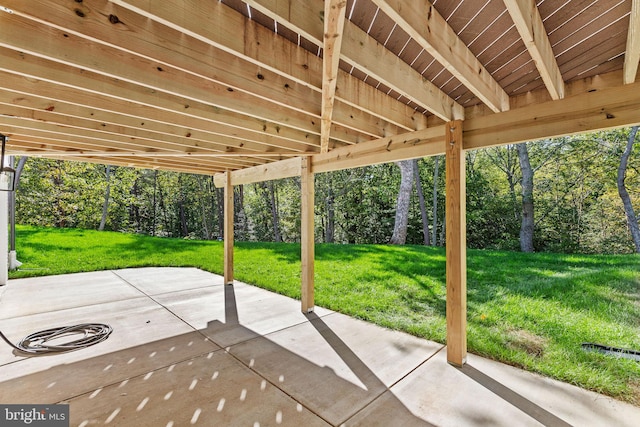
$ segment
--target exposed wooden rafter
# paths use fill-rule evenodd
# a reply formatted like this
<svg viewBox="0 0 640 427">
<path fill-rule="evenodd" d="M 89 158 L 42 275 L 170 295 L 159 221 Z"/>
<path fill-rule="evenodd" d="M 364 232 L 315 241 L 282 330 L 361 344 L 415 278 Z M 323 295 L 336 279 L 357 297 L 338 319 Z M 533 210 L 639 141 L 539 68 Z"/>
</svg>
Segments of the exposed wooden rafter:
<svg viewBox="0 0 640 427">
<path fill-rule="evenodd" d="M 624 83 L 627 84 L 634 82 L 636 80 L 636 76 L 638 69 L 638 65 L 640 61 L 640 0 L 633 0 L 630 17 L 624 65 Z"/>
<path fill-rule="evenodd" d="M 379 43 L 372 37 L 352 23 L 347 21 L 345 25 L 340 59 L 371 76 L 382 83 L 405 96 L 423 108 L 431 112 L 443 120 L 450 120 L 454 118 L 462 118 L 463 108 L 431 82 L 422 78 L 419 73 Z M 283 22 L 321 47 L 323 38 L 323 25 L 318 12 L 322 10 L 323 0 L 311 0 L 303 2 L 294 2 L 294 0 L 250 0 L 245 2 L 276 21 Z"/>
<path fill-rule="evenodd" d="M 465 118 L 465 149 L 580 131 L 633 124 L 636 120 L 632 94 L 616 92 L 625 80 L 633 90 L 638 66 L 638 0 L 619 2 L 613 7 L 602 2 L 565 1 L 560 4 L 527 0 L 476 2 L 454 0 L 432 4 L 425 0 L 359 0 L 355 2 L 312 0 L 222 0 L 217 2 L 125 0 L 32 0 L 4 0 L 0 12 L 0 128 L 11 137 L 8 149 L 14 153 L 159 168 L 209 174 L 264 167 L 294 158 L 310 158 L 312 168 L 317 172 L 441 153 L 440 141 L 429 136 L 448 120 Z M 609 89 L 608 97 L 582 97 L 583 91 Z M 564 95 L 565 99 L 577 96 L 570 104 L 548 102 Z M 579 98 L 584 106 L 573 105 Z"/>
<path fill-rule="evenodd" d="M 424 49 L 428 52 L 480 99 L 495 112 L 505 111 L 509 109 L 509 97 L 491 75 L 454 32 L 445 20 L 427 0 L 416 0 L 409 2 L 401 0 L 372 0 L 381 10 L 393 20 L 406 32 Z M 459 119 L 464 117 L 453 117 Z"/>
<path fill-rule="evenodd" d="M 113 0 L 120 8 L 116 13 L 125 13 L 121 10 L 131 10 L 154 21 L 222 50 L 251 63 L 259 70 L 269 71 L 315 90 L 320 97 L 322 89 L 322 60 L 299 46 L 281 38 L 274 38 L 271 31 L 243 17 L 220 2 L 195 3 L 183 0 L 168 0 L 161 2 L 150 2 L 142 0 Z M 337 94 L 333 115 L 334 122 L 342 123 L 347 127 L 354 117 L 360 117 L 350 107 L 384 119 L 397 126 L 406 130 L 418 129 L 425 118 L 390 97 L 381 97 L 374 88 L 342 71 L 338 71 L 338 84 L 340 89 Z M 322 45 L 323 24 L 321 20 L 324 2 L 320 1 L 320 8 L 317 13 L 319 29 L 318 47 Z M 306 2 L 295 6 L 299 9 L 305 9 Z M 295 64 L 291 64 L 290 58 L 295 58 Z M 394 129 L 386 129 L 387 133 Z"/>
<path fill-rule="evenodd" d="M 554 100 L 564 98 L 564 82 L 555 58 L 553 50 L 536 4 L 534 0 L 503 0 L 523 41 L 535 63 L 541 77 Z"/>
<path fill-rule="evenodd" d="M 324 21 L 323 68 L 322 93 L 321 118 L 321 152 L 326 152 L 328 151 L 337 80 L 339 61 L 345 21 L 346 0 L 325 0 Z"/>
</svg>

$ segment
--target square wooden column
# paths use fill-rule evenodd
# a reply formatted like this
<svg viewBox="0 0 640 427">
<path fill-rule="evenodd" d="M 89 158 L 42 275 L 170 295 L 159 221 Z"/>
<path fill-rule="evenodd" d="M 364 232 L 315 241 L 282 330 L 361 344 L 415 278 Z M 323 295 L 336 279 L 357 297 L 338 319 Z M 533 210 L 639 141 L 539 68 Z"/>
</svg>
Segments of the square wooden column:
<svg viewBox="0 0 640 427">
<path fill-rule="evenodd" d="M 446 123 L 446 146 L 446 283 L 447 359 L 448 363 L 460 367 L 465 364 L 467 355 L 466 320 L 466 204 L 465 157 L 463 149 L 463 123 L 460 119 Z"/>
<path fill-rule="evenodd" d="M 306 157 L 301 159 L 302 164 L 301 167 L 301 308 L 303 313 L 313 312 L 314 307 L 314 205 L 314 175 L 311 170 L 311 157 Z"/>
<path fill-rule="evenodd" d="M 233 284 L 233 257 L 234 235 L 234 198 L 233 187 L 231 183 L 231 174 L 228 170 L 225 174 L 224 191 L 224 284 Z"/>
</svg>

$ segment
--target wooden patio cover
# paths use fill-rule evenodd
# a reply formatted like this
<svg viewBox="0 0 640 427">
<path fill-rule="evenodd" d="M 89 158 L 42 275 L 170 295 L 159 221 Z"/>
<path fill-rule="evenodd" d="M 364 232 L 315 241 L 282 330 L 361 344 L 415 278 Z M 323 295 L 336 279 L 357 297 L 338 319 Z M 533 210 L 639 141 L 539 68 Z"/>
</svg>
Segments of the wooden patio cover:
<svg viewBox="0 0 640 427">
<path fill-rule="evenodd" d="M 640 123 L 640 83 L 636 82 L 640 52 L 640 0 L 250 0 L 0 0 L 0 133 L 9 136 L 8 152 L 14 154 L 215 175 L 216 184 L 226 188 L 225 273 L 227 282 L 233 281 L 233 185 L 292 176 L 302 177 L 302 309 L 313 310 L 313 179 L 314 173 L 446 153 L 447 165 L 447 338 L 449 363 L 462 365 L 466 356 L 466 274 L 464 151 L 473 149 Z"/>
</svg>

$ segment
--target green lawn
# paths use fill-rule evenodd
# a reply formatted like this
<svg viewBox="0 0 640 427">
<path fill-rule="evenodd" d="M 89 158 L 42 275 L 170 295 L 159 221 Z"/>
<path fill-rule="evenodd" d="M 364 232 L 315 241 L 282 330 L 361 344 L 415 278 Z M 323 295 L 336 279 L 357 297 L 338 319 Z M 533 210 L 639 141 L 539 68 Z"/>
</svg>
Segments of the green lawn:
<svg viewBox="0 0 640 427">
<path fill-rule="evenodd" d="M 640 349 L 640 257 L 636 255 L 597 256 L 550 254 L 524 254 L 511 252 L 470 250 L 468 254 L 468 344 L 469 351 L 622 399 L 640 406 L 640 362 L 581 351 L 581 342 L 595 342 L 617 347 Z M 407 246 L 317 244 L 316 249 L 316 304 L 388 327 L 440 342 L 445 341 L 445 254 L 443 248 Z M 155 238 L 136 235 L 87 230 L 42 228 L 19 226 L 17 234 L 18 258 L 24 263 L 21 270 L 10 274 L 10 278 L 143 266 L 194 266 L 216 273 L 222 273 L 222 242 Z M 235 267 L 236 279 L 296 298 L 300 295 L 300 246 L 294 244 L 254 243 L 238 242 L 235 249 Z"/>
</svg>

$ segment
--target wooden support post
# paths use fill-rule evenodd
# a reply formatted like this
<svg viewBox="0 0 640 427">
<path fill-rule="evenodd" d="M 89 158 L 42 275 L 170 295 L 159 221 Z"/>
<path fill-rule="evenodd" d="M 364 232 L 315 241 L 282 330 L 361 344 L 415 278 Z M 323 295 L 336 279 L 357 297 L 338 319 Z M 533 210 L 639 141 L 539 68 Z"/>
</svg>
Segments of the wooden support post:
<svg viewBox="0 0 640 427">
<path fill-rule="evenodd" d="M 231 172 L 227 171 L 225 174 L 224 195 L 224 284 L 233 284 L 233 256 L 234 234 L 234 200 L 233 187 L 231 183 Z"/>
<path fill-rule="evenodd" d="M 311 157 L 301 158 L 302 165 L 301 170 L 301 308 L 303 313 L 313 312 L 314 307 L 314 205 L 314 175 L 311 169 Z"/>
<path fill-rule="evenodd" d="M 447 360 L 450 364 L 460 367 L 466 363 L 467 348 L 466 331 L 466 206 L 465 158 L 463 147 L 463 121 L 457 120 L 447 123 L 445 132 L 446 152 L 446 284 L 447 288 L 446 307 L 447 333 Z"/>
</svg>

